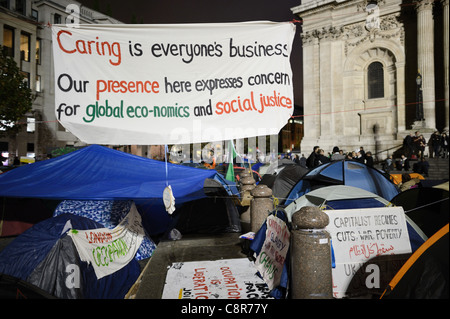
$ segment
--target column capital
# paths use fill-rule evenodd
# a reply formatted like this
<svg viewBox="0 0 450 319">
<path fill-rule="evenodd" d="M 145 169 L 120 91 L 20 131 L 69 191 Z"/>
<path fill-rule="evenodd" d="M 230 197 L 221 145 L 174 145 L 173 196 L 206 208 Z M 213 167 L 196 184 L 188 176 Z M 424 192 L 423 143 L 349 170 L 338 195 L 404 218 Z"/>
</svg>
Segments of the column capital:
<svg viewBox="0 0 450 319">
<path fill-rule="evenodd" d="M 423 10 L 432 10 L 434 2 L 434 0 L 420 0 L 416 2 L 415 5 L 416 10 L 419 12 Z M 443 0 L 446 1 L 448 2 L 448 0 Z"/>
<path fill-rule="evenodd" d="M 441 0 L 441 2 L 444 6 L 448 6 L 449 4 L 449 2 L 450 0 Z"/>
</svg>

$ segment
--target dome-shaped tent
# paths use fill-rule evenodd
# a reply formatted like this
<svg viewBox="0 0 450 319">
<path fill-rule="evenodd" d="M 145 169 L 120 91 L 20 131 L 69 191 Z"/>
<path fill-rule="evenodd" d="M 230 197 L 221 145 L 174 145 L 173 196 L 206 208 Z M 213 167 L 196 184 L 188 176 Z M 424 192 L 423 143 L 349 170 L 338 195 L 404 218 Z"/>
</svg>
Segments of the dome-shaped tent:
<svg viewBox="0 0 450 319">
<path fill-rule="evenodd" d="M 393 183 L 379 171 L 362 163 L 351 160 L 339 160 L 321 165 L 315 168 L 306 174 L 302 178 L 291 191 L 284 205 L 288 205 L 294 200 L 302 196 L 310 191 L 324 186 L 339 185 L 344 185 L 351 186 L 363 189 L 378 195 L 389 201 L 399 193 L 397 186 Z"/>
</svg>

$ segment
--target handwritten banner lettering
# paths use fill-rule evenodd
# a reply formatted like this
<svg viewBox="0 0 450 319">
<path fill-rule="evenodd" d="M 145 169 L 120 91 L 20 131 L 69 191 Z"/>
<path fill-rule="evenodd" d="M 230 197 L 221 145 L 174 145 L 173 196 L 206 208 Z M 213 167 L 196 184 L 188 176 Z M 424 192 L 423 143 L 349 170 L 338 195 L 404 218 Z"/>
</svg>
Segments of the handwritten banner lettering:
<svg viewBox="0 0 450 319">
<path fill-rule="evenodd" d="M 269 215 L 266 220 L 267 227 L 265 240 L 262 249 L 255 262 L 255 266 L 262 276 L 270 289 L 272 289 L 280 284 L 280 280 L 290 241 L 290 234 L 286 223 L 274 215 Z"/>
<path fill-rule="evenodd" d="M 380 256 L 406 254 L 411 252 L 410 242 L 407 228 L 405 215 L 402 207 L 384 207 L 382 208 L 354 209 L 346 210 L 335 210 L 325 211 L 329 217 L 330 221 L 326 229 L 330 232 L 335 256 L 336 266 L 332 271 L 333 279 L 333 290 L 334 296 L 340 298 L 345 296 L 349 284 L 361 265 L 366 265 L 371 259 Z"/>
<path fill-rule="evenodd" d="M 178 263 L 172 264 L 167 273 L 165 286 L 163 292 L 162 299 L 231 299 L 235 300 L 244 299 L 262 299 L 271 298 L 269 295 L 270 290 L 261 278 L 257 276 L 252 262 L 245 258 L 239 258 L 237 259 L 227 259 L 212 261 L 201 261 Z"/>
<path fill-rule="evenodd" d="M 81 25 L 75 28 L 58 25 L 52 26 L 55 73 L 55 115 L 63 126 L 86 143 L 111 144 L 184 144 L 277 134 L 291 116 L 294 108 L 290 56 L 295 29 L 293 23 L 257 22 L 237 23 L 158 25 Z"/>
<path fill-rule="evenodd" d="M 72 239 L 79 254 L 81 260 L 92 264 L 96 275 L 98 279 L 111 274 L 127 265 L 135 256 L 138 249 L 141 244 L 145 233 L 142 227 L 141 219 L 134 202 L 129 213 L 114 229 L 103 228 L 86 230 L 78 230 L 72 229 L 68 234 Z"/>
</svg>

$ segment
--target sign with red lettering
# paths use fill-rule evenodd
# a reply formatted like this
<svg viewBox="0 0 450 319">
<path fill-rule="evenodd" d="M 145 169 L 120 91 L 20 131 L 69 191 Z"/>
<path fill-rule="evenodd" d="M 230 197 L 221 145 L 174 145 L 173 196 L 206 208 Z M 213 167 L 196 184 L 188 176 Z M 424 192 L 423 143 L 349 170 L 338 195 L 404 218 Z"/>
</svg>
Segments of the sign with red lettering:
<svg viewBox="0 0 450 319">
<path fill-rule="evenodd" d="M 162 299 L 231 299 L 235 300 L 244 299 L 265 299 L 269 298 L 269 289 L 262 279 L 257 275 L 252 262 L 245 258 L 239 258 L 237 259 L 227 259 L 211 261 L 182 262 L 172 264 L 167 273 Z"/>
<path fill-rule="evenodd" d="M 365 281 L 358 287 L 349 287 L 350 282 L 352 282 L 354 276 L 362 265 L 367 268 L 371 260 L 380 256 L 406 254 L 411 252 L 411 247 L 407 227 L 405 214 L 402 207 L 384 207 L 380 208 L 355 209 L 343 210 L 333 210 L 325 211 L 329 217 L 330 222 L 326 229 L 330 233 L 335 257 L 336 267 L 332 269 L 333 283 L 333 292 L 335 297 L 340 298 L 346 296 L 347 290 L 357 291 L 359 287 L 362 290 L 367 290 Z M 375 286 L 380 282 L 380 278 L 372 277 L 369 285 Z M 383 275 L 378 272 L 374 272 L 373 276 Z M 370 267 L 371 272 L 376 268 Z"/>
<path fill-rule="evenodd" d="M 294 23 L 256 22 L 238 23 L 153 25 L 81 25 L 74 27 L 52 25 L 55 72 L 55 116 L 63 126 L 84 142 L 103 144 L 187 144 L 277 134 L 291 116 L 294 108 L 292 75 L 290 57 L 295 28 Z"/>
<path fill-rule="evenodd" d="M 74 229 L 70 230 L 68 234 L 72 239 L 82 261 L 92 264 L 96 275 L 98 279 L 111 274 L 124 267 L 134 258 L 137 251 L 142 242 L 145 233 L 142 226 L 141 217 L 136 208 L 134 202 L 129 213 L 114 229 L 103 228 L 84 230 L 78 230 Z"/>
<path fill-rule="evenodd" d="M 290 237 L 290 233 L 286 223 L 274 215 L 267 216 L 266 223 L 267 227 L 265 240 L 260 253 L 256 259 L 255 266 L 262 276 L 270 289 L 272 289 L 280 284 L 280 280 L 288 249 L 289 249 Z"/>
</svg>

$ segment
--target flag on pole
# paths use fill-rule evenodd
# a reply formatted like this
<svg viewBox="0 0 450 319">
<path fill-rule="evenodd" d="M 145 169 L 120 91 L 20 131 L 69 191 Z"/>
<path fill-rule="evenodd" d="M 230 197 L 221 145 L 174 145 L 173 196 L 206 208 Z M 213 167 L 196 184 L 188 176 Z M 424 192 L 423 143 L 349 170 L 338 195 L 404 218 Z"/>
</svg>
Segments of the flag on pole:
<svg viewBox="0 0 450 319">
<path fill-rule="evenodd" d="M 236 159 L 236 152 L 232 141 L 231 139 L 228 143 L 228 167 L 226 177 L 226 179 L 231 181 L 235 182 L 235 177 L 233 164 L 234 160 L 235 157 Z"/>
</svg>

